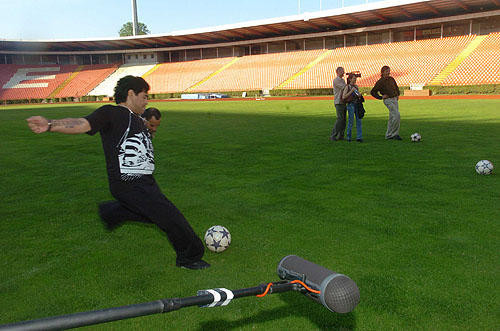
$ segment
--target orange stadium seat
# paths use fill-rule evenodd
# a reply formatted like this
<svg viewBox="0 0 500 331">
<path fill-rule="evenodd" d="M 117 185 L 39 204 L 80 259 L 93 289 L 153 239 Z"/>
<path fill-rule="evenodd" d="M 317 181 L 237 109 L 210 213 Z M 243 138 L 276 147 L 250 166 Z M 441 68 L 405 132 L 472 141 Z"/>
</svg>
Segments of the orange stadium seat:
<svg viewBox="0 0 500 331">
<path fill-rule="evenodd" d="M 74 77 L 70 77 L 68 81 L 63 82 L 63 87 L 59 90 L 55 96 L 59 98 L 66 97 L 79 97 L 84 96 L 88 93 L 119 67 L 119 64 L 100 64 L 96 65 L 88 65 L 80 67 L 74 73 Z"/>
<path fill-rule="evenodd" d="M 391 66 L 391 73 L 396 79 L 400 86 L 407 86 L 411 84 L 426 84 L 462 51 L 474 36 L 460 36 L 447 38 L 370 45 L 341 48 L 334 49 L 332 53 L 321 61 L 315 66 L 283 88 L 292 89 L 315 88 L 326 88 L 331 87 L 335 74 L 335 69 L 339 66 L 345 67 L 346 72 L 357 70 L 362 71 L 362 76 L 358 81 L 358 86 L 373 86 L 380 76 L 380 68 L 385 65 Z"/>
<path fill-rule="evenodd" d="M 300 89 L 331 88 L 336 67 L 343 66 L 347 72 L 357 70 L 362 71 L 362 77 L 358 81 L 358 85 L 364 87 L 373 86 L 380 76 L 380 68 L 385 65 L 391 66 L 391 72 L 400 86 L 408 86 L 412 84 L 421 84 L 426 85 L 460 54 L 476 36 L 462 36 L 414 41 L 336 48 L 327 53 L 323 49 L 317 50 L 299 51 L 191 61 L 160 64 L 145 77 L 151 87 L 150 93 L 195 92 L 212 92 L 272 89 L 284 84 L 284 89 Z M 119 64 L 83 66 L 71 65 L 13 65 L 1 64 L 0 69 L 0 100 L 57 97 L 78 97 L 86 95 L 119 68 Z M 443 82 L 441 85 L 498 84 L 500 80 L 500 33 L 490 33 L 483 41 Z M 299 72 L 316 59 L 317 63 L 303 73 Z M 319 62 L 319 55 L 325 56 Z"/>
<path fill-rule="evenodd" d="M 484 40 L 443 82 L 442 85 L 470 85 L 493 84 L 500 84 L 500 33 L 490 33 Z"/>
<path fill-rule="evenodd" d="M 159 93 L 182 92 L 204 79 L 231 61 L 234 58 L 220 58 L 216 59 L 210 59 L 184 62 L 164 63 L 159 66 L 155 71 L 145 77 L 145 80 L 150 84 L 151 88 L 150 93 Z"/>
<path fill-rule="evenodd" d="M 230 91 L 272 89 L 282 83 L 300 70 L 324 52 L 324 50 L 313 50 L 309 51 L 300 51 L 285 53 L 278 53 L 255 55 L 242 57 L 232 65 L 212 78 L 196 87 L 193 91 L 203 92 L 210 91 Z"/>
<path fill-rule="evenodd" d="M 77 67 L 76 65 L 0 65 L 0 96 L 1 100 L 17 99 L 47 98 L 62 82 L 66 80 Z"/>
</svg>

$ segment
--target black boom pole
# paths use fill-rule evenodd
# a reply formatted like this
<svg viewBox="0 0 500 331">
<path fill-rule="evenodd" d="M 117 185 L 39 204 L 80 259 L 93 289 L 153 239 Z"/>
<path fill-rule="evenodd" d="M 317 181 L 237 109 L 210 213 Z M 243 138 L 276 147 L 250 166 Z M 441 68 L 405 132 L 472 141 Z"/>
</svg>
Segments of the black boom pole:
<svg viewBox="0 0 500 331">
<path fill-rule="evenodd" d="M 162 299 L 150 302 L 79 313 L 58 316 L 15 323 L 10 324 L 0 325 L 0 330 L 5 331 L 24 330 L 22 331 L 45 330 L 56 330 L 73 328 L 103 323 L 125 319 L 161 313 L 170 312 L 181 308 L 190 306 L 211 307 L 219 306 L 228 304 L 232 299 L 249 296 L 253 296 L 265 293 L 267 288 L 269 294 L 289 291 L 294 290 L 303 291 L 304 289 L 300 284 L 284 281 L 267 284 L 261 284 L 255 287 L 240 289 L 236 290 L 218 289 L 198 291 L 198 295 L 184 298 L 172 298 Z"/>
<path fill-rule="evenodd" d="M 198 291 L 197 296 L 182 298 L 174 298 L 162 299 L 150 302 L 106 309 L 52 317 L 9 324 L 0 325 L 0 331 L 13 331 L 54 330 L 74 328 L 142 316 L 168 312 L 191 306 L 209 307 L 226 306 L 232 299 L 249 296 L 257 296 L 261 297 L 267 294 L 284 292 L 292 290 L 300 292 L 320 303 L 332 312 L 343 313 L 351 312 L 359 302 L 360 296 L 359 289 L 352 279 L 342 274 L 337 273 L 295 255 L 290 255 L 283 258 L 278 265 L 277 272 L 282 281 L 263 284 L 255 287 L 240 289 L 234 291 L 223 288 L 208 289 Z"/>
</svg>

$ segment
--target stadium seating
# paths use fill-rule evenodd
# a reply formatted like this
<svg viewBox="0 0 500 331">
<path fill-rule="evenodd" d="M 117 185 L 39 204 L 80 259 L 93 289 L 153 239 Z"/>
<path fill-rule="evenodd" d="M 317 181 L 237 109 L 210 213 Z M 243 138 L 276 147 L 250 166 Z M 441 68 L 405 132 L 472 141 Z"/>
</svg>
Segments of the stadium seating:
<svg viewBox="0 0 500 331">
<path fill-rule="evenodd" d="M 105 79 L 97 86 L 88 93 L 88 95 L 101 96 L 114 96 L 114 88 L 119 79 L 125 76 L 129 75 L 138 76 L 142 76 L 155 67 L 155 64 L 145 64 L 141 65 L 137 64 L 123 64 L 115 71 Z"/>
<path fill-rule="evenodd" d="M 272 89 L 286 80 L 324 52 L 324 50 L 312 50 L 310 51 L 300 51 L 284 53 L 279 53 L 255 55 L 242 57 L 232 65 L 210 79 L 196 87 L 193 91 L 201 92 L 214 91 L 231 91 Z"/>
<path fill-rule="evenodd" d="M 311 50 L 169 63 L 138 65 L 130 64 L 88 65 L 84 66 L 70 65 L 20 65 L 0 64 L 0 100 L 58 97 L 79 97 L 85 95 L 112 96 L 117 80 L 126 75 L 143 76 L 151 86 L 150 93 L 246 91 L 251 90 L 331 88 L 337 66 L 343 66 L 347 71 L 358 70 L 362 72 L 362 77 L 358 79 L 358 86 L 373 86 L 380 76 L 380 68 L 385 65 L 390 66 L 392 74 L 400 86 L 436 84 L 441 85 L 475 85 L 500 83 L 500 32 L 478 37 L 470 35 L 444 38 L 338 48 L 331 50 Z"/>
<path fill-rule="evenodd" d="M 67 97 L 80 97 L 86 95 L 106 78 L 114 72 L 118 68 L 119 64 L 100 64 L 96 65 L 89 65 L 80 67 L 71 75 L 69 79 L 59 86 L 57 93 L 53 96 L 58 98 Z"/>
<path fill-rule="evenodd" d="M 208 77 L 227 64 L 234 58 L 219 58 L 217 59 L 211 59 L 185 62 L 163 63 L 154 71 L 145 77 L 146 81 L 150 84 L 151 88 L 150 93 L 158 93 L 181 92 L 186 90 L 197 83 Z"/>
<path fill-rule="evenodd" d="M 5 100 L 42 98 L 46 98 L 63 82 L 67 79 L 76 68 L 77 65 L 7 65 L 2 64 L 0 67 L 0 99 Z"/>
<path fill-rule="evenodd" d="M 442 85 L 471 85 L 494 84 L 500 84 L 500 33 L 490 33 L 484 40 L 447 78 L 443 81 Z"/>
<path fill-rule="evenodd" d="M 311 69 L 284 87 L 291 89 L 316 88 L 326 88 L 332 86 L 332 82 L 335 77 L 335 69 L 339 66 L 345 67 L 346 72 L 357 70 L 362 71 L 362 76 L 357 82 L 359 86 L 373 86 L 380 76 L 380 68 L 385 65 L 391 66 L 391 75 L 395 77 L 400 86 L 408 86 L 412 84 L 421 84 L 425 85 L 462 51 L 474 36 L 461 36 L 456 37 L 403 42 L 341 48 L 336 49 Z"/>
</svg>

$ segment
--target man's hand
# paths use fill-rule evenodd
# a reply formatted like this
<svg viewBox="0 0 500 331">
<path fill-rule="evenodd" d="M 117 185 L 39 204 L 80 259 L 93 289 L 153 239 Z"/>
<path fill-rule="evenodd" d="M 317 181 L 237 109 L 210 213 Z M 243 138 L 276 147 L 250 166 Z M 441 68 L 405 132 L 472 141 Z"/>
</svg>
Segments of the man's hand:
<svg viewBox="0 0 500 331">
<path fill-rule="evenodd" d="M 27 121 L 30 128 L 34 133 L 39 134 L 48 131 L 49 126 L 48 124 L 48 120 L 45 118 L 41 116 L 32 116 L 25 121 Z"/>
</svg>

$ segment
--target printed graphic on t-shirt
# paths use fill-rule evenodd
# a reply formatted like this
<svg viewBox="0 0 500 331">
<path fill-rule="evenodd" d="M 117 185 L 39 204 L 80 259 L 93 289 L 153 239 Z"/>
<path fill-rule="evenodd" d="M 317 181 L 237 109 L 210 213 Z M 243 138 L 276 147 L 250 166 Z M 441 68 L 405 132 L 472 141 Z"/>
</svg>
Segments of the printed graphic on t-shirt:
<svg viewBox="0 0 500 331">
<path fill-rule="evenodd" d="M 153 147 L 150 138 L 143 131 L 125 139 L 120 146 L 118 157 L 121 175 L 121 179 L 125 181 L 140 177 L 143 175 L 149 175 L 153 173 L 154 169 L 154 160 Z"/>
</svg>

